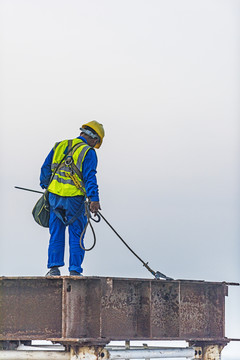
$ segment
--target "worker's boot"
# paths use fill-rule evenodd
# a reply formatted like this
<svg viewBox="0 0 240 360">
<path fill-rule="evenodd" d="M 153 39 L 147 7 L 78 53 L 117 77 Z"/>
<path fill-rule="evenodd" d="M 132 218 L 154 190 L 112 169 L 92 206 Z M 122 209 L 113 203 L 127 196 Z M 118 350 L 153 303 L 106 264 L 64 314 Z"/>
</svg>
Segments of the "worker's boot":
<svg viewBox="0 0 240 360">
<path fill-rule="evenodd" d="M 61 274 L 59 268 L 56 266 L 53 267 L 52 266 L 48 272 L 47 272 L 46 276 L 60 276 Z"/>
<path fill-rule="evenodd" d="M 77 272 L 78 271 L 72 270 L 70 272 L 70 276 L 82 276 L 82 274 Z"/>
</svg>

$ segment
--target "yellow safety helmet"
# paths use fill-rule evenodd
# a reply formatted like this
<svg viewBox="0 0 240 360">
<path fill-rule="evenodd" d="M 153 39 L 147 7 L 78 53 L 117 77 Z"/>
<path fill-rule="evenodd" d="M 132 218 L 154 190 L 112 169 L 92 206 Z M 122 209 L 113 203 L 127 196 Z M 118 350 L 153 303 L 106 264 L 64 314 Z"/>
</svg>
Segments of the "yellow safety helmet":
<svg viewBox="0 0 240 360">
<path fill-rule="evenodd" d="M 93 129 L 96 132 L 100 139 L 100 140 L 95 146 L 95 148 L 100 148 L 101 145 L 105 134 L 104 129 L 102 124 L 101 124 L 95 120 L 94 120 L 82 125 L 82 129 L 89 128 Z"/>
</svg>

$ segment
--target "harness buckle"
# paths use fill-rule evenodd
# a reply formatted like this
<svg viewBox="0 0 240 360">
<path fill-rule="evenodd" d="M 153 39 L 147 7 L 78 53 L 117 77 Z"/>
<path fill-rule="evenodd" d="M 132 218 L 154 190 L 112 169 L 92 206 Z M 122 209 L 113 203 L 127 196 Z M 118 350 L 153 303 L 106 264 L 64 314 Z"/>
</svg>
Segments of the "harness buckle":
<svg viewBox="0 0 240 360">
<path fill-rule="evenodd" d="M 65 161 L 65 165 L 68 166 L 69 166 L 73 163 L 73 159 L 72 156 L 68 156 Z"/>
</svg>

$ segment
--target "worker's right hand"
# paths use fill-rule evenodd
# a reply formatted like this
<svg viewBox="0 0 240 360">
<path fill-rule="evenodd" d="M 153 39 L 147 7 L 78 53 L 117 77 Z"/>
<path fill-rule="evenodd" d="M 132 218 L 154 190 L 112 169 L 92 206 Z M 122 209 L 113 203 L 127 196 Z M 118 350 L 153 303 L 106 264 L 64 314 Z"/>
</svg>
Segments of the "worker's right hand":
<svg viewBox="0 0 240 360">
<path fill-rule="evenodd" d="M 91 202 L 90 203 L 90 210 L 94 215 L 95 217 L 97 214 L 98 210 L 101 210 L 100 203 L 101 202 L 93 201 Z"/>
</svg>

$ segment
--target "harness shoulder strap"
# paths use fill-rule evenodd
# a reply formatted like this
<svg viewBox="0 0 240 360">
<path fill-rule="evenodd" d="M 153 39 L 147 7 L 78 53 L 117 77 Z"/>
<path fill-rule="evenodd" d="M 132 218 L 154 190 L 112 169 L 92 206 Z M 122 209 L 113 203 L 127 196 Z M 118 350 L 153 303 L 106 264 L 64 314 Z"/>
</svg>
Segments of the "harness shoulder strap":
<svg viewBox="0 0 240 360">
<path fill-rule="evenodd" d="M 56 173 L 60 168 L 63 164 L 66 159 L 73 150 L 76 146 L 77 147 L 81 146 L 82 143 L 78 143 L 76 144 L 71 147 L 68 146 L 71 145 L 72 145 L 72 140 L 69 140 L 68 145 L 67 153 L 65 155 L 58 165 L 56 167 L 54 171 L 51 176 L 48 186 L 47 191 Z"/>
<path fill-rule="evenodd" d="M 81 143 L 74 149 L 73 154 L 81 145 L 85 145 L 81 150 L 79 155 L 78 157 L 77 164 L 72 163 L 72 168 L 74 171 L 83 182 L 83 180 L 82 171 L 81 173 L 80 169 L 82 162 L 82 161 L 86 153 L 91 147 L 85 143 L 83 141 L 82 143 Z"/>
</svg>

